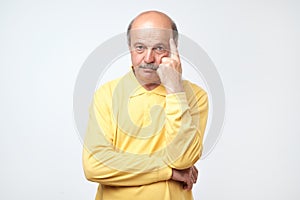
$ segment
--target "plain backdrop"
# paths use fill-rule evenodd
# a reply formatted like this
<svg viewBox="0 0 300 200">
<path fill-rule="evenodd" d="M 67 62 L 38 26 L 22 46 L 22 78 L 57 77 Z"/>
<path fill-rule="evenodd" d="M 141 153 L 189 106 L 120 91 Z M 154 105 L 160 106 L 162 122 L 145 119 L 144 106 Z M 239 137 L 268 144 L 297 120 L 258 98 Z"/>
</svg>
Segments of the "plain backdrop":
<svg viewBox="0 0 300 200">
<path fill-rule="evenodd" d="M 140 12 L 153 9 L 162 11 L 170 15 L 178 25 L 179 32 L 191 38 L 203 48 L 214 62 L 224 84 L 226 99 L 226 118 L 221 138 L 209 156 L 197 163 L 200 173 L 198 182 L 193 189 L 195 200 L 253 200 L 280 199 L 298 200 L 300 196 L 299 186 L 300 182 L 300 135 L 299 121 L 300 105 L 299 53 L 300 17 L 300 3 L 296 0 L 237 0 L 185 1 L 157 0 L 149 1 L 131 0 L 89 1 L 65 0 L 41 1 L 33 0 L 25 1 L 1 1 L 0 2 L 0 93 L 0 157 L 0 199 L 7 200 L 27 199 L 60 200 L 94 200 L 97 184 L 86 181 L 83 173 L 81 159 L 82 145 L 75 127 L 72 108 L 74 84 L 78 73 L 83 63 L 90 53 L 103 42 L 115 35 L 125 31 L 130 20 Z"/>
</svg>

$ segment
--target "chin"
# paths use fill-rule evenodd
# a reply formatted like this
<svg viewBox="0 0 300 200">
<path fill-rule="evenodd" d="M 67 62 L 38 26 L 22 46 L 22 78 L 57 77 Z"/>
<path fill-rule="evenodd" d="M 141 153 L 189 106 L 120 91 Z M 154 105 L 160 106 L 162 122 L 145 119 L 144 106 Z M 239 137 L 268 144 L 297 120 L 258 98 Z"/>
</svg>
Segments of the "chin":
<svg viewBox="0 0 300 200">
<path fill-rule="evenodd" d="M 160 79 L 155 76 L 156 77 L 150 76 L 143 76 L 143 82 L 146 84 L 160 84 Z"/>
<path fill-rule="evenodd" d="M 160 84 L 160 80 L 155 70 L 149 69 L 137 69 L 135 75 L 136 73 L 136 78 L 140 81 L 141 81 L 146 84 L 150 84 L 154 83 L 156 84 Z"/>
<path fill-rule="evenodd" d="M 156 72 L 152 70 L 150 71 L 146 71 L 146 70 L 141 74 L 141 78 L 142 77 L 149 80 L 155 81 L 159 80 L 159 78 Z"/>
</svg>

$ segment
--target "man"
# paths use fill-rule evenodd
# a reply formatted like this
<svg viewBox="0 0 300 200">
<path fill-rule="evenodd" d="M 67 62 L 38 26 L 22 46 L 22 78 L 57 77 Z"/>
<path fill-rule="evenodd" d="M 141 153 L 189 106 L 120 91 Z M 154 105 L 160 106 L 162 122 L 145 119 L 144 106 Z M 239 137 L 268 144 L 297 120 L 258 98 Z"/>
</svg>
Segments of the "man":
<svg viewBox="0 0 300 200">
<path fill-rule="evenodd" d="M 146 200 L 150 199 L 177 200 L 188 200 L 193 199 L 191 190 L 193 185 L 197 181 L 198 173 L 194 165 L 201 155 L 203 137 L 207 120 L 208 108 L 207 94 L 199 87 L 187 81 L 182 80 L 182 71 L 180 59 L 177 49 L 177 29 L 175 24 L 166 14 L 156 11 L 147 11 L 137 16 L 130 24 L 128 28 L 128 44 L 131 55 L 132 67 L 129 73 L 118 79 L 109 82 L 100 87 L 95 93 L 93 102 L 90 108 L 90 116 L 83 154 L 83 163 L 85 174 L 88 180 L 100 183 L 99 184 L 96 200 Z"/>
</svg>

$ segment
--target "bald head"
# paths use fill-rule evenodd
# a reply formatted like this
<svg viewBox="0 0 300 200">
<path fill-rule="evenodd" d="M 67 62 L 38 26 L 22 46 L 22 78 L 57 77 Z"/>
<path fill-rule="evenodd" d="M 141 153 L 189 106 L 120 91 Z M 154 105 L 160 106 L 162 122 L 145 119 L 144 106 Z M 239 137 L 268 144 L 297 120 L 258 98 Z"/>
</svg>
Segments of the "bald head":
<svg viewBox="0 0 300 200">
<path fill-rule="evenodd" d="M 133 21 L 131 27 L 131 29 L 150 28 L 156 28 L 167 29 L 171 29 L 172 27 L 172 20 L 166 14 L 156 11 L 147 11 L 138 15 Z"/>
<path fill-rule="evenodd" d="M 177 44 L 178 36 L 176 24 L 173 21 L 169 16 L 161 12 L 157 11 L 147 11 L 140 14 L 132 20 L 128 27 L 127 32 L 127 37 L 129 46 L 130 44 L 130 30 L 139 29 L 147 29 L 151 28 L 158 29 L 168 29 L 173 30 L 173 38 L 176 44 Z"/>
</svg>

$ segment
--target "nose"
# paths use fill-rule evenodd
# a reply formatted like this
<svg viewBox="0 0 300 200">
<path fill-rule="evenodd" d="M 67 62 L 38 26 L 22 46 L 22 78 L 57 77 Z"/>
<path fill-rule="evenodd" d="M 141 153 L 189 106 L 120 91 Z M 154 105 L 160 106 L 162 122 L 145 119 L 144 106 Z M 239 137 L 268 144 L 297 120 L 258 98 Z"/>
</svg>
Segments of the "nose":
<svg viewBox="0 0 300 200">
<path fill-rule="evenodd" d="M 146 54 L 144 58 L 144 62 L 147 63 L 153 63 L 155 59 L 153 50 L 151 49 L 147 49 Z"/>
</svg>

